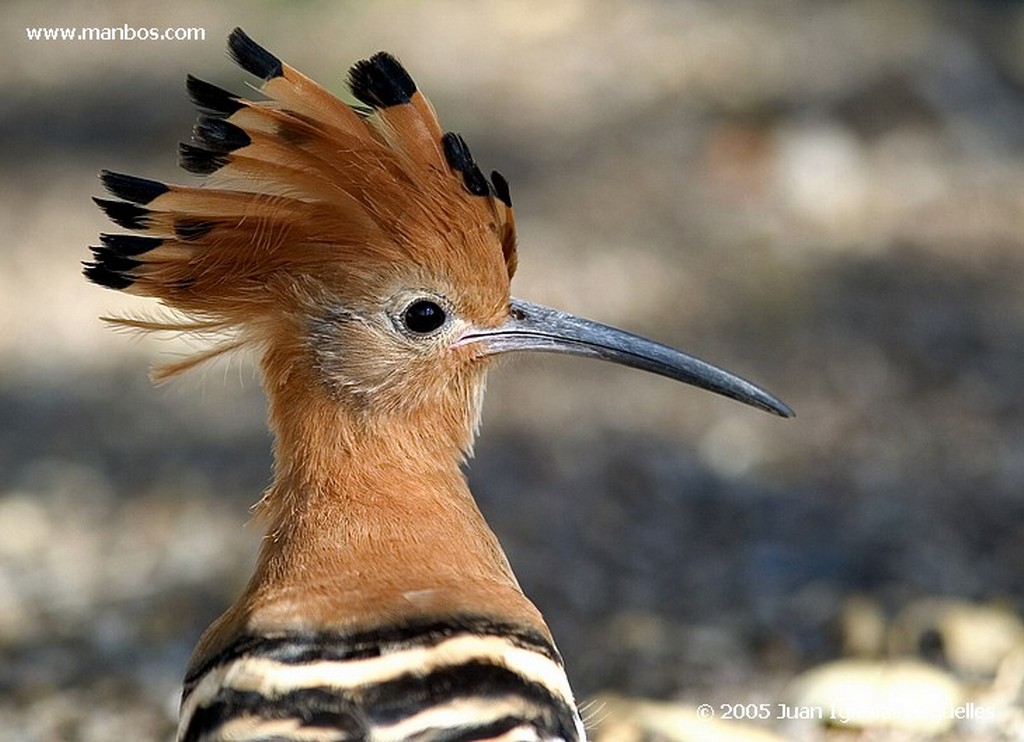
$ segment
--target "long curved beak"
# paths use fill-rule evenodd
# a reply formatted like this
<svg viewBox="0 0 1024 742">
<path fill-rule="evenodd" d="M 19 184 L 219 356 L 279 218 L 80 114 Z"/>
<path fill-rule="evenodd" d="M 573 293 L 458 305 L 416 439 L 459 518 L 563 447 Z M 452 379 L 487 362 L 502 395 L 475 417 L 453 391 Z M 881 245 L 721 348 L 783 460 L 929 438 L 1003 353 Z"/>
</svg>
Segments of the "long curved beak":
<svg viewBox="0 0 1024 742">
<path fill-rule="evenodd" d="M 784 403 L 773 395 L 748 381 L 695 357 L 649 339 L 557 310 L 512 298 L 509 320 L 494 329 L 474 329 L 459 339 L 458 344 L 479 343 L 485 355 L 519 351 L 547 352 L 592 357 L 651 372 L 714 392 L 786 418 L 794 416 L 794 412 Z"/>
</svg>

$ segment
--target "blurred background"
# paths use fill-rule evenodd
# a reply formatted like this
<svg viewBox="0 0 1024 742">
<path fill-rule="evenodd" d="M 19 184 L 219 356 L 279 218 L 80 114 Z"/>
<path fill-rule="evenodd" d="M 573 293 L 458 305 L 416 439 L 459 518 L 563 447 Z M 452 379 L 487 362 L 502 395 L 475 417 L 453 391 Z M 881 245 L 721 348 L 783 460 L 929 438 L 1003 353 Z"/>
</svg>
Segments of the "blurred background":
<svg viewBox="0 0 1024 742">
<path fill-rule="evenodd" d="M 580 697 L 611 693 L 686 704 L 768 702 L 791 698 L 800 673 L 842 657 L 918 659 L 972 699 L 1010 681 L 997 722 L 872 733 L 769 721 L 760 725 L 787 739 L 1014 739 L 1020 715 L 1013 659 L 1024 592 L 1024 4 L 1007 0 L 635 0 L 288 2 L 58 3 L 6 0 L 0 49 L 0 669 L 0 740 L 167 740 L 172 733 L 180 680 L 192 645 L 247 580 L 260 532 L 243 524 L 271 474 L 263 396 L 249 359 L 209 367 L 160 389 L 149 386 L 147 368 L 187 350 L 181 340 L 115 334 L 97 316 L 147 307 L 86 283 L 79 270 L 99 232 L 113 229 L 92 204 L 101 167 L 180 182 L 175 153 L 195 117 L 182 85 L 187 71 L 236 91 L 252 80 L 228 61 L 223 41 L 235 25 L 326 86 L 340 92 L 350 63 L 382 48 L 402 58 L 449 128 L 464 133 L 483 169 L 498 168 L 511 182 L 521 241 L 515 294 L 655 337 L 763 383 L 798 411 L 788 422 L 654 376 L 581 360 L 534 356 L 507 364 L 493 373 L 470 482 L 528 592 L 549 619 Z M 206 41 L 30 42 L 26 27 L 203 27 Z M 996 637 L 989 661 L 963 659 L 962 642 Z M 948 616 L 962 613 L 981 621 L 956 634 Z"/>
</svg>

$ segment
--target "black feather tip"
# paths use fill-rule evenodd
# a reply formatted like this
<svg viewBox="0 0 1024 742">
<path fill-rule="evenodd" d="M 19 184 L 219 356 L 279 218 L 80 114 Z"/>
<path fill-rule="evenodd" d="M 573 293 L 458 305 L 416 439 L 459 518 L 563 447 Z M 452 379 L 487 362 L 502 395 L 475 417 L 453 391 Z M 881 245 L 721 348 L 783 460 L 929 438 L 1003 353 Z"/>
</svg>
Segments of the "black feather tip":
<svg viewBox="0 0 1024 742">
<path fill-rule="evenodd" d="M 217 86 L 188 74 L 186 81 L 186 88 L 193 103 L 209 115 L 227 117 L 243 107 L 238 97 L 232 93 Z"/>
<path fill-rule="evenodd" d="M 163 244 L 164 240 L 160 238 L 120 234 L 109 234 L 105 233 L 100 235 L 100 239 L 105 247 L 122 256 L 131 257 L 138 256 L 156 248 Z"/>
<path fill-rule="evenodd" d="M 269 80 L 283 75 L 283 66 L 281 60 L 253 40 L 240 28 L 235 28 L 229 36 L 228 45 L 230 56 L 241 67 L 252 74 L 265 80 Z"/>
<path fill-rule="evenodd" d="M 83 262 L 83 274 L 91 281 L 103 287 L 120 290 L 127 288 L 134 283 L 134 278 L 112 270 L 102 263 L 96 262 Z"/>
<path fill-rule="evenodd" d="M 241 128 L 223 119 L 209 116 L 200 116 L 193 130 L 193 137 L 201 145 L 212 151 L 226 153 L 248 146 L 251 142 L 249 135 Z"/>
<path fill-rule="evenodd" d="M 128 272 L 142 264 L 142 262 L 133 258 L 123 255 L 107 247 L 90 247 L 97 264 L 101 264 L 110 271 L 121 273 Z"/>
<path fill-rule="evenodd" d="M 91 281 L 99 285 L 114 289 L 123 289 L 131 286 L 135 279 L 130 275 L 130 271 L 139 266 L 140 262 L 124 255 L 108 247 L 90 247 L 95 260 L 91 262 L 83 262 L 83 273 Z"/>
<path fill-rule="evenodd" d="M 210 175 L 226 165 L 230 160 L 229 156 L 221 152 L 215 152 L 205 148 L 186 143 L 179 143 L 179 164 L 184 170 L 197 175 Z"/>
<path fill-rule="evenodd" d="M 137 204 L 145 205 L 167 192 L 169 188 L 166 184 L 156 181 L 139 177 L 103 170 L 100 174 L 101 181 L 109 193 L 121 199 Z"/>
<path fill-rule="evenodd" d="M 491 181 L 495 195 L 500 200 L 508 207 L 512 208 L 512 202 L 508 182 L 501 173 L 495 170 L 491 174 Z"/>
<path fill-rule="evenodd" d="M 374 108 L 386 108 L 391 106 L 409 103 L 412 97 L 417 91 L 416 85 L 410 75 L 396 58 L 389 53 L 381 51 L 375 54 L 367 60 L 360 61 L 353 65 L 349 72 L 349 86 L 353 94 L 357 99 Z"/>
<path fill-rule="evenodd" d="M 462 136 L 453 132 L 446 132 L 442 137 L 442 142 L 446 159 L 451 168 L 459 172 L 464 172 L 476 166 L 467 144 Z"/>
<path fill-rule="evenodd" d="M 490 185 L 473 159 L 467 144 L 461 135 L 451 132 L 447 132 L 442 137 L 442 143 L 446 159 L 451 168 L 462 173 L 464 186 L 471 194 L 479 196 L 486 196 L 490 194 Z"/>
<path fill-rule="evenodd" d="M 93 197 L 94 201 L 114 223 L 127 229 L 143 230 L 148 228 L 150 223 L 149 217 L 150 211 L 138 205 L 122 201 L 114 201 Z"/>
</svg>

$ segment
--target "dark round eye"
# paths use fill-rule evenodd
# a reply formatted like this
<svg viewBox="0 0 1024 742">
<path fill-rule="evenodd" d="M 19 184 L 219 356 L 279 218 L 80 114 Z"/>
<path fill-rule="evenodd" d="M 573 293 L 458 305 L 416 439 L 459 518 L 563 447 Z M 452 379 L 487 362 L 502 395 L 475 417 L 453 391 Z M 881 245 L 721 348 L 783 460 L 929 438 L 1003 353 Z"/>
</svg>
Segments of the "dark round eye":
<svg viewBox="0 0 1024 742">
<path fill-rule="evenodd" d="M 447 318 L 444 309 L 436 302 L 425 299 L 421 299 L 414 302 L 407 307 L 403 315 L 403 323 L 408 330 L 417 334 L 428 334 L 440 328 L 445 322 Z"/>
</svg>

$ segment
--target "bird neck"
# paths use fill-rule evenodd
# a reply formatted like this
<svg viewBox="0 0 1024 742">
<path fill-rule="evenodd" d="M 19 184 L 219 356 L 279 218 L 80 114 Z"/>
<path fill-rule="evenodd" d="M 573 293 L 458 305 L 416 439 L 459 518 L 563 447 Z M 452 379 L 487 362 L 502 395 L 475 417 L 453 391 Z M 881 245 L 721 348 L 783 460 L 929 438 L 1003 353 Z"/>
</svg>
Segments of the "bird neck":
<svg viewBox="0 0 1024 742">
<path fill-rule="evenodd" d="M 460 469 L 463 442 L 471 433 L 466 411 L 438 410 L 369 421 L 330 395 L 324 386 L 293 377 L 286 384 L 270 389 L 270 421 L 275 434 L 275 480 L 259 508 L 269 522 L 255 572 L 240 601 L 209 631 L 197 652 L 197 657 L 215 650 L 237 633 L 309 630 L 346 630 L 426 618 L 472 615 L 513 621 L 549 633 L 539 613 L 521 591 L 502 550 L 477 507 Z M 464 430 L 445 429 L 461 420 Z"/>
</svg>

